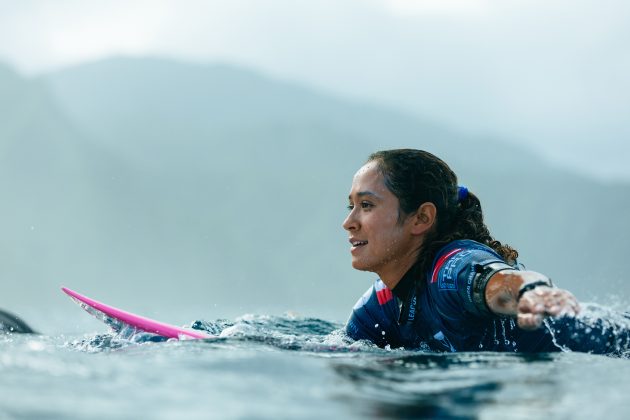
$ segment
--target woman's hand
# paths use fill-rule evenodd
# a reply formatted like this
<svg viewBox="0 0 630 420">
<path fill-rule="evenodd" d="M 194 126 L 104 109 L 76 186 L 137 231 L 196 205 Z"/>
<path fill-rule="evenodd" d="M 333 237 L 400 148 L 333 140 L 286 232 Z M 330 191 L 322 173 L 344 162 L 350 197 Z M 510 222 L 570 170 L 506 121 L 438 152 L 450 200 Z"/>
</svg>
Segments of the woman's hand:
<svg viewBox="0 0 630 420">
<path fill-rule="evenodd" d="M 575 297 L 571 293 L 566 290 L 544 286 L 539 286 L 524 293 L 518 301 L 517 310 L 517 322 L 519 327 L 526 330 L 533 330 L 539 328 L 546 316 L 576 316 L 580 311 L 580 306 Z"/>
<path fill-rule="evenodd" d="M 485 293 L 486 302 L 490 310 L 497 315 L 517 317 L 518 327 L 527 330 L 533 330 L 540 327 L 545 317 L 550 316 L 576 316 L 580 310 L 579 304 L 574 296 L 566 290 L 548 286 L 543 284 L 535 284 L 541 282 L 551 284 L 547 277 L 539 273 L 531 271 L 505 270 L 496 273 L 491 277 L 486 286 Z M 524 287 L 534 287 L 521 294 L 519 299 L 520 290 Z"/>
</svg>

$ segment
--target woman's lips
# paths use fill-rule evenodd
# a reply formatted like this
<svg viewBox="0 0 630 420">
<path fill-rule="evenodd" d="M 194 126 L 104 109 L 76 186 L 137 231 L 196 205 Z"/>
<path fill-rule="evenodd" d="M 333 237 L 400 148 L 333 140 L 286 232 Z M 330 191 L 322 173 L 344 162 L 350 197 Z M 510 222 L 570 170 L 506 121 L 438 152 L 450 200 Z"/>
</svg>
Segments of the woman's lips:
<svg viewBox="0 0 630 420">
<path fill-rule="evenodd" d="M 368 241 L 360 240 L 352 238 L 350 238 L 349 241 L 351 244 L 351 252 L 353 253 L 363 246 L 367 245 L 368 243 Z"/>
</svg>

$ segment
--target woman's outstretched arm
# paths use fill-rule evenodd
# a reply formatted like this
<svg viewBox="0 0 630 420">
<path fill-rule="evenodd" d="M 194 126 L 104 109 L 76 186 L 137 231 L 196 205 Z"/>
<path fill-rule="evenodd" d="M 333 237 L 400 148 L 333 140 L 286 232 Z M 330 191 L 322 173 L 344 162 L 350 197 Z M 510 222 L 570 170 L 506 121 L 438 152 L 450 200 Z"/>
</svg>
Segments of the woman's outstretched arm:
<svg viewBox="0 0 630 420">
<path fill-rule="evenodd" d="M 551 286 L 551 282 L 545 275 L 532 271 L 502 270 L 496 273 L 488 280 L 485 290 L 485 297 L 488 308 L 497 315 L 515 316 L 520 328 L 531 330 L 540 327 L 544 318 L 548 316 L 574 316 L 579 313 L 580 307 L 575 297 L 568 291 Z"/>
</svg>

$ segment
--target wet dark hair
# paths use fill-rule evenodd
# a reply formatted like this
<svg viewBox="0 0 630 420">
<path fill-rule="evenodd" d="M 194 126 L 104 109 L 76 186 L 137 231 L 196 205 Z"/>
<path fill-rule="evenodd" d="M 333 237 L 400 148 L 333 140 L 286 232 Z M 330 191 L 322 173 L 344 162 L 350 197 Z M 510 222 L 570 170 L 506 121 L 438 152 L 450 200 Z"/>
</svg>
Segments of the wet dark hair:
<svg viewBox="0 0 630 420">
<path fill-rule="evenodd" d="M 423 203 L 432 202 L 437 208 L 436 222 L 433 229 L 425 236 L 414 268 L 419 275 L 430 270 L 436 254 L 444 245 L 459 239 L 470 239 L 486 245 L 493 249 L 509 263 L 513 263 L 518 256 L 518 252 L 509 246 L 501 243 L 493 238 L 484 222 L 480 201 L 473 193 L 469 192 L 466 197 L 459 201 L 457 176 L 444 161 L 426 151 L 411 149 L 396 149 L 376 152 L 369 156 L 368 162 L 376 162 L 378 169 L 384 178 L 385 185 L 399 199 L 399 221 L 401 222 L 410 214 L 416 211 Z"/>
</svg>

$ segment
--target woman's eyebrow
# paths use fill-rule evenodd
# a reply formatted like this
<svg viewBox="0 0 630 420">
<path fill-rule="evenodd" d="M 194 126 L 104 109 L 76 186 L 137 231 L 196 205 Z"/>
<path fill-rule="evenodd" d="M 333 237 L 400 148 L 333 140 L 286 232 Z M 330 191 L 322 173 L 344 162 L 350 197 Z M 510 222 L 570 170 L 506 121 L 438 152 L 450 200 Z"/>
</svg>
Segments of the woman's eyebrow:
<svg viewBox="0 0 630 420">
<path fill-rule="evenodd" d="M 379 195 L 376 194 L 370 191 L 359 191 L 361 192 L 357 192 L 356 195 L 357 197 L 361 197 L 370 196 L 378 199 L 380 198 Z M 348 197 L 350 201 L 352 197 L 352 195 L 349 195 Z"/>
</svg>

